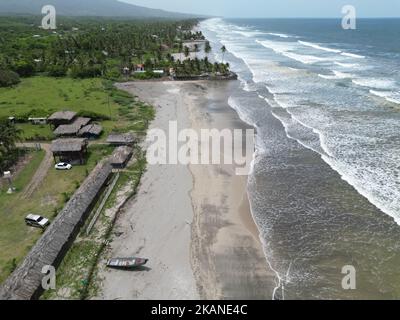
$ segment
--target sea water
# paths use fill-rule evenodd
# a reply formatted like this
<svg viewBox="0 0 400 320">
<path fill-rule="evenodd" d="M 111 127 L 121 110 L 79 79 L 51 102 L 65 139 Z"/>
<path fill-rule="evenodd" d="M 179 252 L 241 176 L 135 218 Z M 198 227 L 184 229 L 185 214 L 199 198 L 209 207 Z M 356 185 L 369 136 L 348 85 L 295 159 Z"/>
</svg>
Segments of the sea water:
<svg viewBox="0 0 400 320">
<path fill-rule="evenodd" d="M 276 298 L 328 298 L 400 298 L 400 227 L 400 19 L 359 19 L 356 30 L 343 30 L 338 19 L 261 19 L 253 20 L 216 18 L 201 22 L 201 28 L 213 46 L 216 59 L 229 62 L 231 69 L 239 75 L 243 91 L 233 94 L 228 103 L 237 110 L 242 119 L 257 128 L 257 152 L 254 174 L 249 180 L 249 190 L 253 214 L 260 230 L 265 249 L 267 263 L 277 274 Z M 358 289 L 348 292 L 341 287 L 342 269 L 346 265 L 356 265 Z M 223 45 L 229 50 L 225 54 L 218 49 Z"/>
</svg>

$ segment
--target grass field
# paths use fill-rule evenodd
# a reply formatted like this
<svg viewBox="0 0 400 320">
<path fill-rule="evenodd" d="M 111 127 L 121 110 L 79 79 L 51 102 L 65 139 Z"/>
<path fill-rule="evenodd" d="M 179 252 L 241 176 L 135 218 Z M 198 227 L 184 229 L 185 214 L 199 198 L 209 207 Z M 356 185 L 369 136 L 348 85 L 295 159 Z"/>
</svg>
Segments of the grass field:
<svg viewBox="0 0 400 320">
<path fill-rule="evenodd" d="M 13 88 L 0 88 L 0 116 L 12 116 L 19 117 L 33 112 L 43 116 L 49 115 L 54 112 L 60 110 L 85 111 L 92 111 L 106 116 L 110 116 L 110 110 L 108 106 L 108 95 L 104 90 L 101 79 L 83 79 L 85 80 L 66 78 L 34 77 L 21 80 L 21 84 Z M 111 108 L 115 111 L 117 108 L 117 104 L 112 104 Z"/>
<path fill-rule="evenodd" d="M 111 120 L 101 121 L 105 131 L 104 137 L 111 131 L 123 131 L 132 130 L 142 132 L 147 125 L 143 120 L 149 119 L 153 116 L 143 104 L 134 100 L 129 94 L 116 89 L 110 84 L 101 79 L 82 79 L 39 77 L 23 79 L 18 86 L 11 88 L 0 88 L 0 117 L 13 117 L 27 119 L 31 117 L 46 117 L 59 110 L 70 110 L 78 112 L 94 113 Z M 23 140 L 50 140 L 54 138 L 49 125 L 34 125 L 27 123 L 19 123 L 18 127 L 23 130 Z"/>
<path fill-rule="evenodd" d="M 43 151 L 35 153 L 32 159 L 29 163 L 20 173 L 14 182 L 18 192 L 12 195 L 7 195 L 4 188 L 0 194 L 0 266 L 0 284 L 12 272 L 15 267 L 23 258 L 41 235 L 43 231 L 25 226 L 24 219 L 28 213 L 34 213 L 42 215 L 52 220 L 60 211 L 65 203 L 83 181 L 100 159 L 111 153 L 113 149 L 107 146 L 93 146 L 89 148 L 89 156 L 87 164 L 83 166 L 76 166 L 70 171 L 57 171 L 51 168 L 45 179 L 29 200 L 21 197 L 24 186 L 29 183 L 42 160 L 44 155 Z"/>
</svg>

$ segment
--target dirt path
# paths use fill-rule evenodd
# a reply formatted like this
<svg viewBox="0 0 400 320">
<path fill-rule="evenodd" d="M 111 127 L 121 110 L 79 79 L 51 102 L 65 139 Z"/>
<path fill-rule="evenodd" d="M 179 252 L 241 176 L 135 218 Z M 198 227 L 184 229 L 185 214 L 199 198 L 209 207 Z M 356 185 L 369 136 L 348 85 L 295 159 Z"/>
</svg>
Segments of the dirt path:
<svg viewBox="0 0 400 320">
<path fill-rule="evenodd" d="M 50 148 L 50 144 L 41 144 L 41 148 L 45 151 L 45 156 L 43 160 L 32 179 L 28 185 L 25 188 L 22 195 L 22 198 L 26 199 L 31 197 L 32 195 L 42 182 L 47 174 L 48 170 L 51 168 L 53 160 L 52 155 Z M 23 146 L 27 148 L 36 148 L 35 144 L 29 144 L 25 143 Z"/>
</svg>

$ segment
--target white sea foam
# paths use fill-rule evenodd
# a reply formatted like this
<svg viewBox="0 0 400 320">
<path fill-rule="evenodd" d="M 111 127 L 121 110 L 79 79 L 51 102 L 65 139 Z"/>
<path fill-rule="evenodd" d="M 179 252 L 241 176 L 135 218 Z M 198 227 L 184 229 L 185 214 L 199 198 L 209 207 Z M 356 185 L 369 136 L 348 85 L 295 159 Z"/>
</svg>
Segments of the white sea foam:
<svg viewBox="0 0 400 320">
<path fill-rule="evenodd" d="M 295 49 L 296 47 L 295 43 L 293 42 L 279 42 L 266 40 L 260 41 L 262 40 L 256 40 L 257 43 L 265 47 L 265 48 L 272 49 L 274 52 L 279 53 L 281 54 Z"/>
<path fill-rule="evenodd" d="M 400 217 L 398 212 L 387 202 L 382 200 L 386 197 L 377 196 L 373 188 L 366 189 L 366 186 L 371 187 L 369 186 L 374 185 L 374 181 L 361 181 L 355 177 L 357 176 L 353 171 L 355 170 L 350 166 L 343 165 L 336 161 L 332 157 L 326 156 L 322 156 L 322 159 L 334 170 L 340 174 L 342 179 L 347 182 L 355 188 L 359 194 L 363 195 L 368 201 L 384 212 L 390 216 L 395 220 L 398 225 L 400 225 Z M 385 190 L 383 184 L 379 189 L 379 194 L 384 194 L 386 190 Z M 391 198 L 391 196 L 388 197 Z"/>
<path fill-rule="evenodd" d="M 348 68 L 356 68 L 360 67 L 360 65 L 356 63 L 344 63 L 336 61 L 334 63 L 339 66 L 341 67 Z"/>
<path fill-rule="evenodd" d="M 298 48 L 298 47 L 296 42 L 277 42 L 266 40 L 263 41 L 257 40 L 255 41 L 260 44 L 266 48 L 271 49 L 275 52 L 294 60 L 298 61 L 304 64 L 312 64 L 324 61 L 327 61 L 327 58 L 318 57 L 316 56 L 299 54 L 291 51 L 293 51 Z"/>
<path fill-rule="evenodd" d="M 231 96 L 228 99 L 228 103 L 231 108 L 235 110 L 241 120 L 246 123 L 254 127 L 254 128 L 258 127 L 256 125 L 247 114 L 245 110 L 243 110 L 240 104 Z"/>
<path fill-rule="evenodd" d="M 352 74 L 345 73 L 334 70 L 333 71 L 334 75 L 326 75 L 318 74 L 318 76 L 325 79 L 334 80 L 345 79 L 349 79 L 354 77 L 354 75 Z"/>
<path fill-rule="evenodd" d="M 282 54 L 287 57 L 294 60 L 298 61 L 304 64 L 312 64 L 320 62 L 327 61 L 327 59 L 310 55 L 303 55 L 295 53 L 289 52 L 283 52 Z"/>
<path fill-rule="evenodd" d="M 276 33 L 268 33 L 266 34 L 282 38 L 289 38 L 292 36 L 286 35 L 288 34 Z"/>
<path fill-rule="evenodd" d="M 351 80 L 353 83 L 360 86 L 367 87 L 375 89 L 395 89 L 396 85 L 395 81 L 390 79 L 374 78 L 359 78 Z"/>
<path fill-rule="evenodd" d="M 320 46 L 320 45 L 308 42 L 302 41 L 299 40 L 298 42 L 303 45 L 305 46 L 312 47 L 312 48 L 328 52 L 339 53 L 343 52 L 342 51 L 337 49 L 333 49 L 325 47 Z"/>
<path fill-rule="evenodd" d="M 385 99 L 386 101 L 397 104 L 400 104 L 400 92 L 384 91 L 382 91 L 370 90 L 370 93 L 374 95 Z"/>
<path fill-rule="evenodd" d="M 247 38 L 254 37 L 256 36 L 265 34 L 265 33 L 254 31 L 239 31 L 236 30 L 232 31 L 233 33 L 242 35 L 243 36 Z"/>
<path fill-rule="evenodd" d="M 353 53 L 342 52 L 341 55 L 348 57 L 360 59 L 365 59 L 366 57 L 362 55 L 353 54 Z"/>
</svg>

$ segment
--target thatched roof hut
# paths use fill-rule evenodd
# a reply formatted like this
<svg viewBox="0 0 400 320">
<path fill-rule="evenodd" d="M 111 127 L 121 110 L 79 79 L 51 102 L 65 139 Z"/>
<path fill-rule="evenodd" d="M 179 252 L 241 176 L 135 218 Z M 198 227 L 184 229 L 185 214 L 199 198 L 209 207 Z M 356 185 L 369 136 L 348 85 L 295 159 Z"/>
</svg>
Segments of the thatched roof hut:
<svg viewBox="0 0 400 320">
<path fill-rule="evenodd" d="M 103 129 L 101 125 L 97 124 L 89 124 L 80 129 L 78 133 L 78 136 L 88 138 L 98 138 L 101 134 L 103 131 Z"/>
<path fill-rule="evenodd" d="M 119 169 L 124 168 L 128 162 L 131 158 L 133 153 L 133 148 L 132 148 L 128 146 L 121 146 L 117 148 L 116 148 L 112 155 L 111 154 L 110 161 L 111 164 L 114 168 Z"/>
<path fill-rule="evenodd" d="M 87 140 L 83 138 L 73 138 L 69 139 L 58 139 L 53 141 L 51 146 L 51 150 L 53 153 L 64 152 L 79 152 L 83 150 L 87 145 Z"/>
<path fill-rule="evenodd" d="M 79 117 L 75 119 L 73 123 L 66 125 L 62 125 L 58 126 L 54 132 L 55 136 L 76 136 L 81 128 L 89 124 L 91 120 L 90 118 Z"/>
<path fill-rule="evenodd" d="M 84 163 L 84 159 L 88 144 L 87 139 L 81 138 L 70 138 L 68 139 L 58 139 L 53 141 L 51 147 L 51 151 L 52 151 L 55 162 L 57 162 L 57 156 L 61 161 L 72 162 L 79 160 L 80 164 Z"/>
<path fill-rule="evenodd" d="M 28 254 L 22 263 L 3 284 L 0 288 L 0 300 L 23 300 L 38 299 L 43 291 L 41 284 L 43 276 L 42 269 L 45 266 L 52 266 L 57 268 L 76 237 L 87 216 L 95 202 L 99 193 L 107 182 L 112 172 L 112 168 L 109 162 L 102 162 L 95 168 L 52 223 Z"/>
<path fill-rule="evenodd" d="M 110 134 L 107 139 L 107 143 L 118 146 L 131 145 L 132 145 L 137 142 L 137 138 L 134 134 L 130 133 L 124 133 L 122 134 Z"/>
<path fill-rule="evenodd" d="M 69 124 L 76 118 L 77 114 L 76 112 L 70 111 L 58 111 L 53 114 L 47 119 L 49 123 L 53 124 L 54 126 L 58 126 L 64 124 Z"/>
<path fill-rule="evenodd" d="M 54 132 L 53 132 L 55 136 L 73 136 L 77 134 L 79 130 L 80 129 L 72 125 L 62 125 L 58 126 Z"/>
</svg>

